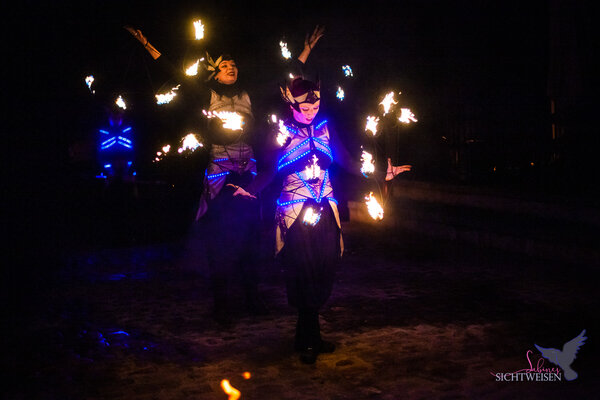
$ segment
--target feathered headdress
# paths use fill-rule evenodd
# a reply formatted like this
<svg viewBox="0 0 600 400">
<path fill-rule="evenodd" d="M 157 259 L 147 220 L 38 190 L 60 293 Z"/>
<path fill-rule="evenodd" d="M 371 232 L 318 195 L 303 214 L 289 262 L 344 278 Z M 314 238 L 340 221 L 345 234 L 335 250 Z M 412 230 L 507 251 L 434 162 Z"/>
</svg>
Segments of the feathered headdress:
<svg viewBox="0 0 600 400">
<path fill-rule="evenodd" d="M 234 60 L 229 54 L 222 54 L 215 60 L 210 56 L 208 52 L 206 52 L 206 68 L 209 74 L 206 80 L 208 81 L 214 78 L 214 77 L 220 70 L 219 66 L 222 61 L 229 60 Z"/>
<path fill-rule="evenodd" d="M 284 101 L 295 109 L 299 111 L 299 104 L 304 103 L 314 103 L 320 100 L 320 82 L 315 83 L 304 79 L 300 77 L 296 77 L 290 82 L 280 87 L 281 94 Z"/>
</svg>

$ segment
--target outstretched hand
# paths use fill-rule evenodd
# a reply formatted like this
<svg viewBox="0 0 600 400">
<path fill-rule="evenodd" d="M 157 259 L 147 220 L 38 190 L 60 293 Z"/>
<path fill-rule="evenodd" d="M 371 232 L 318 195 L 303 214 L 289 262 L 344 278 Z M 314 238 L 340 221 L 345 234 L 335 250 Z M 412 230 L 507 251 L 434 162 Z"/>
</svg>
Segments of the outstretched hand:
<svg viewBox="0 0 600 400">
<path fill-rule="evenodd" d="M 307 48 L 310 50 L 312 50 L 318 41 L 324 34 L 324 32 L 325 28 L 321 26 L 317 25 L 314 30 L 310 36 L 309 36 L 307 32 L 304 43 L 305 50 Z"/>
<path fill-rule="evenodd" d="M 134 37 L 144 45 L 147 43 L 148 43 L 148 41 L 139 29 L 136 29 L 130 26 L 124 26 L 124 30 L 125 29 L 131 33 Z"/>
<path fill-rule="evenodd" d="M 227 186 L 230 186 L 236 189 L 234 193 L 233 192 L 233 196 L 237 196 L 239 195 L 245 197 L 245 198 L 256 199 L 256 196 L 253 195 L 241 187 L 233 184 L 227 184 Z"/>
<path fill-rule="evenodd" d="M 405 172 L 410 171 L 412 167 L 412 165 L 410 165 L 392 166 L 391 162 L 391 158 L 388 158 L 388 165 L 385 180 L 389 181 L 393 179 L 399 174 Z"/>
</svg>

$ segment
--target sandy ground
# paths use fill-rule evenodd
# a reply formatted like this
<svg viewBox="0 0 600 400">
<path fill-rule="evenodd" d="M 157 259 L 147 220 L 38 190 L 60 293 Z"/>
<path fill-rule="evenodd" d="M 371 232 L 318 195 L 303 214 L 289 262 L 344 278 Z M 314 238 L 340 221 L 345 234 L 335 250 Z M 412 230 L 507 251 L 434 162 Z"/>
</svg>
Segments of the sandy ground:
<svg viewBox="0 0 600 400">
<path fill-rule="evenodd" d="M 321 313 L 322 335 L 339 346 L 333 354 L 321 355 L 315 365 L 303 365 L 292 350 L 295 314 L 287 304 L 281 272 L 268 256 L 263 260 L 261 289 L 270 314 L 258 317 L 246 314 L 238 291 L 232 291 L 234 325 L 223 329 L 210 318 L 211 300 L 199 240 L 191 238 L 182 242 L 75 251 L 62 259 L 60 270 L 29 283 L 35 293 L 11 321 L 9 341 L 4 359 L 9 367 L 3 399 L 228 399 L 219 384 L 227 378 L 244 399 L 525 399 L 597 398 L 599 368 L 595 361 L 598 320 L 597 280 L 592 267 L 562 264 L 482 250 L 458 243 L 437 241 L 380 226 L 348 222 L 344 224 L 346 251 L 332 297 Z M 530 367 L 525 354 L 532 349 L 532 363 L 541 357 L 533 345 L 558 348 L 585 329 L 588 338 L 571 366 L 580 374 L 575 381 L 541 382 L 498 382 L 491 372 L 512 372 Z M 243 378 L 243 372 L 250 372 L 250 379 Z M 555 367 L 547 361 L 543 368 Z"/>
</svg>

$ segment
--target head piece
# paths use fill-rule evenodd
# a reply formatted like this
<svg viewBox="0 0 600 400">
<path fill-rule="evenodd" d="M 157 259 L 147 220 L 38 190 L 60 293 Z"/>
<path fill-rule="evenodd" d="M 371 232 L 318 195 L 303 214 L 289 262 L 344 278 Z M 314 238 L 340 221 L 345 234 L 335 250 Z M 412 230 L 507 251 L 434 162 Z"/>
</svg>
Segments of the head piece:
<svg viewBox="0 0 600 400">
<path fill-rule="evenodd" d="M 290 82 L 280 87 L 283 100 L 297 110 L 299 110 L 299 105 L 302 103 L 315 103 L 320 100 L 320 82 L 315 83 L 304 79 L 300 77 L 296 77 Z"/>
<path fill-rule="evenodd" d="M 217 59 L 213 59 L 207 51 L 206 56 L 206 62 L 207 60 L 206 68 L 209 73 L 209 75 L 206 80 L 208 81 L 214 78 L 220 71 L 219 66 L 221 62 L 228 60 L 233 60 L 232 56 L 228 54 L 221 54 Z"/>
</svg>

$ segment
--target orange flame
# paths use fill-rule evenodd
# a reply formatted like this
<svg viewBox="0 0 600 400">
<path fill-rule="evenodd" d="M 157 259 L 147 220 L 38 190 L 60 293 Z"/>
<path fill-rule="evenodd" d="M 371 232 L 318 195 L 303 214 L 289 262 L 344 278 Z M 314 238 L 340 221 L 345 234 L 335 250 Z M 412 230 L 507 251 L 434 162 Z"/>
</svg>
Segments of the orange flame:
<svg viewBox="0 0 600 400">
<path fill-rule="evenodd" d="M 245 378 L 243 379 L 247 379 L 247 380 L 251 378 L 251 373 L 249 372 L 245 372 L 241 375 Z"/>
<path fill-rule="evenodd" d="M 231 386 L 229 381 L 227 379 L 223 379 L 221 382 L 221 387 L 225 393 L 229 396 L 228 400 L 237 400 L 239 399 L 241 394 L 240 391 Z"/>
</svg>

